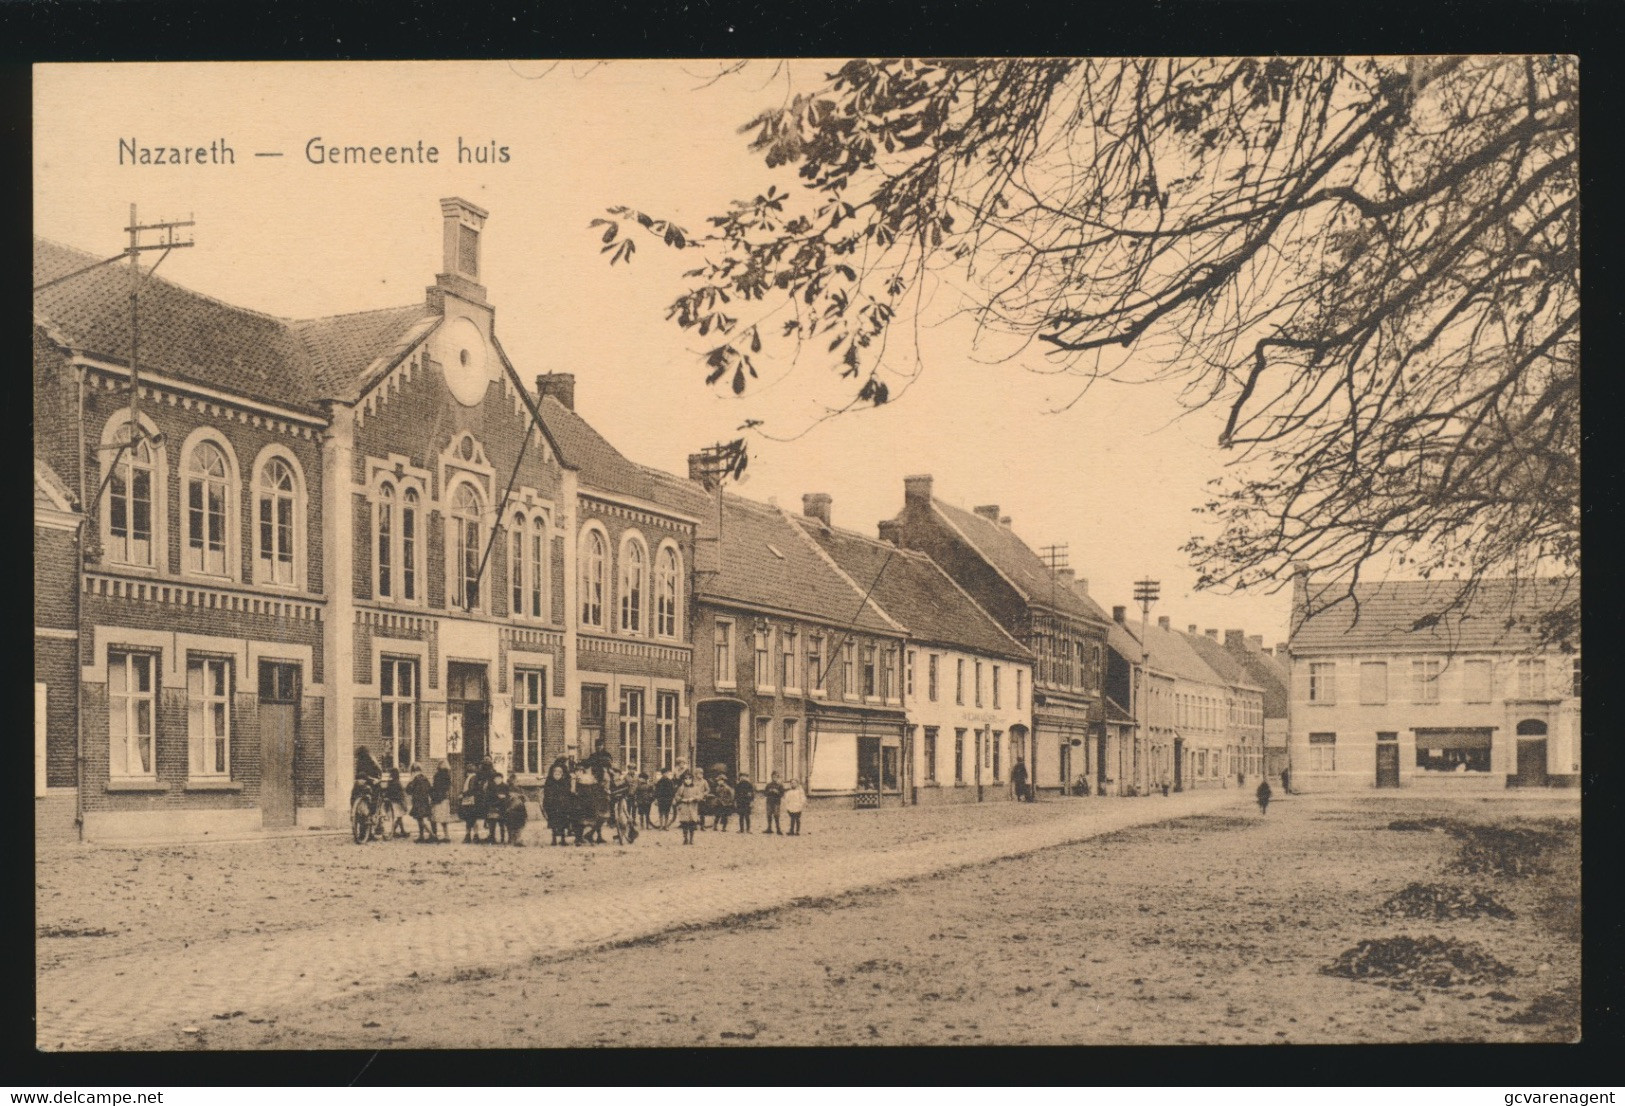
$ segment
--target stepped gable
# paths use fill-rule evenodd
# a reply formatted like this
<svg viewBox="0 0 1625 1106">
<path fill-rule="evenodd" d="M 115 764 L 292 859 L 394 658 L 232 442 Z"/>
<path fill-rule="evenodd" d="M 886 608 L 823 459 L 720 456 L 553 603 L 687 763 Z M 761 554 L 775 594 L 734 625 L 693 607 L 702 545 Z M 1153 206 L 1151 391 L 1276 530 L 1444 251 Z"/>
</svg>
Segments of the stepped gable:
<svg viewBox="0 0 1625 1106">
<path fill-rule="evenodd" d="M 1344 590 L 1334 584 L 1319 602 L 1326 603 L 1295 628 L 1290 643 L 1294 653 L 1341 653 L 1417 649 L 1457 652 L 1484 650 L 1537 650 L 1538 638 L 1536 628 L 1541 617 L 1579 599 L 1579 579 L 1546 577 L 1538 578 L 1485 580 L 1465 607 L 1435 619 L 1423 617 L 1448 605 L 1462 584 L 1458 581 L 1388 581 L 1355 587 L 1356 601 L 1330 602 Z M 1294 621 L 1302 617 L 1301 604 L 1295 601 Z M 1310 597 L 1317 594 L 1313 583 L 1306 588 Z"/>
<path fill-rule="evenodd" d="M 439 319 L 420 304 L 302 321 L 285 319 L 220 301 L 155 275 L 143 280 L 139 302 L 139 367 L 178 380 L 318 415 L 322 398 L 353 400 L 370 380 L 369 370 L 382 358 L 397 360 Z M 74 351 L 115 365 L 128 366 L 130 353 L 129 266 L 116 261 L 81 273 L 34 295 L 36 317 Z M 34 280 L 37 285 L 76 272 L 100 260 L 93 254 L 38 238 L 34 241 Z"/>
<path fill-rule="evenodd" d="M 1038 555 L 1007 527 L 932 497 L 932 505 L 984 558 L 1012 582 L 1028 601 L 1042 605 L 1051 605 L 1063 613 L 1101 623 L 1111 622 L 1110 617 L 1094 602 L 1063 583 L 1058 582 Z"/>
<path fill-rule="evenodd" d="M 850 531 L 826 526 L 816 520 L 803 517 L 792 520 L 809 534 L 861 589 L 870 589 L 871 598 L 916 640 L 1029 664 L 1032 658 L 1030 652 L 1008 634 L 925 554 L 907 550 Z"/>
<path fill-rule="evenodd" d="M 721 570 L 713 576 L 696 579 L 698 597 L 808 617 L 830 624 L 893 637 L 898 636 L 898 630 L 843 576 L 793 520 L 776 507 L 725 494 L 722 519 Z M 717 517 L 714 507 L 701 518 L 700 537 L 716 537 Z"/>
</svg>

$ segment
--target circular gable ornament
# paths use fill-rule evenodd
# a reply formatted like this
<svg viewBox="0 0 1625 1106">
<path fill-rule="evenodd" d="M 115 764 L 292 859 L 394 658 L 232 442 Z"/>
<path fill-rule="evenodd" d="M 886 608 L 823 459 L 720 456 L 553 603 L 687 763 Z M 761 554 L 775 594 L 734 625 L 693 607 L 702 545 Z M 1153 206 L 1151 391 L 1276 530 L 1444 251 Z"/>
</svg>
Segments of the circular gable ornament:
<svg viewBox="0 0 1625 1106">
<path fill-rule="evenodd" d="M 465 406 L 475 406 L 483 400 L 488 382 L 486 369 L 488 356 L 485 338 L 478 327 L 468 319 L 459 317 L 447 329 L 447 359 L 444 370 L 448 387 L 458 402 Z"/>
</svg>

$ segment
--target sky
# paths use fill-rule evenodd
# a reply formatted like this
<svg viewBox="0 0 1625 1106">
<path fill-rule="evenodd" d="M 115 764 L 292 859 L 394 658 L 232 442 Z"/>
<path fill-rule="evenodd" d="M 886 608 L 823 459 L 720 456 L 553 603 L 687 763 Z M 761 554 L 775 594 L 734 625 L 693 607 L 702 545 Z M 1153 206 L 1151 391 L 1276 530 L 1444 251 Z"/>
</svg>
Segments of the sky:
<svg viewBox="0 0 1625 1106">
<path fill-rule="evenodd" d="M 582 61 L 80 64 L 35 67 L 35 233 L 107 257 L 123 248 L 131 203 L 144 221 L 193 218 L 194 247 L 169 254 L 158 273 L 186 287 L 276 316 L 307 318 L 418 302 L 441 266 L 441 196 L 461 195 L 491 213 L 482 238 L 482 277 L 496 311 L 496 333 L 523 378 L 550 371 L 576 374 L 576 409 L 631 459 L 681 474 L 695 449 L 737 437 L 748 418 L 790 442 L 751 437 L 748 476 L 739 493 L 799 510 L 804 492 L 830 493 L 835 524 L 868 533 L 901 508 L 905 475 L 931 473 L 938 497 L 965 507 L 996 503 L 1031 547 L 1067 544 L 1070 564 L 1102 606 L 1131 605 L 1134 579 L 1160 579 L 1163 599 L 1152 610 L 1179 628 L 1242 628 L 1271 644 L 1285 639 L 1290 593 L 1194 593 L 1195 574 L 1179 547 L 1212 524 L 1193 513 L 1222 467 L 1218 411 L 1184 412 L 1166 385 L 1099 384 L 1078 399 L 1078 380 L 1049 373 L 1037 358 L 999 360 L 965 320 L 924 320 L 919 375 L 888 406 L 817 420 L 844 385 L 820 364 L 777 365 L 743 397 L 705 386 L 700 353 L 711 344 L 664 320 L 692 257 L 642 241 L 631 265 L 609 265 L 589 221 L 619 203 L 698 229 L 731 200 L 794 184 L 793 174 L 767 171 L 739 127 L 835 67 L 830 63 L 756 61 L 729 76 L 715 59 L 682 62 Z M 439 164 L 317 165 L 305 153 L 314 138 L 323 146 L 437 146 Z M 230 145 L 234 164 L 120 165 L 120 139 L 139 147 Z M 458 142 L 472 149 L 507 148 L 508 160 L 458 165 Z"/>
</svg>

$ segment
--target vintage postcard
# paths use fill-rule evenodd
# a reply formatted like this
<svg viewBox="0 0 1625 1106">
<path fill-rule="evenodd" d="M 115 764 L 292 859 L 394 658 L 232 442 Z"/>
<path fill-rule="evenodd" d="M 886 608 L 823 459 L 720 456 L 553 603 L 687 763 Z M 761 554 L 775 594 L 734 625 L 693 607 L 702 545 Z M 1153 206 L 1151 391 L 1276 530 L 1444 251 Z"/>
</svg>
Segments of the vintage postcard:
<svg viewBox="0 0 1625 1106">
<path fill-rule="evenodd" d="M 36 1048 L 46 1051 L 654 1046 L 1570 1042 L 1580 1039 L 1579 251 L 1575 58 L 1505 56 L 63 64 L 35 68 L 33 286 Z"/>
</svg>

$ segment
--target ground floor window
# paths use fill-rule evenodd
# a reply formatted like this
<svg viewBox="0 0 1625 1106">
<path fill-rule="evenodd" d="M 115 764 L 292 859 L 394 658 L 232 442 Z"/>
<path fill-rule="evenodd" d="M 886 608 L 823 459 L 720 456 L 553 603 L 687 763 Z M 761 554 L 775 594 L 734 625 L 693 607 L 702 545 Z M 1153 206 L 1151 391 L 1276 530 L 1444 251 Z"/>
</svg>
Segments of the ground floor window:
<svg viewBox="0 0 1625 1106">
<path fill-rule="evenodd" d="M 797 719 L 784 719 L 783 727 L 781 769 L 787 778 L 796 778 L 797 764 L 796 749 Z"/>
<path fill-rule="evenodd" d="M 155 657 L 151 654 L 114 651 L 109 654 L 108 681 L 110 749 L 110 776 L 116 778 L 155 777 L 154 746 L 156 693 L 155 682 Z"/>
<path fill-rule="evenodd" d="M 623 687 L 620 692 L 619 742 L 621 766 L 626 770 L 634 773 L 640 770 L 642 729 L 645 700 L 644 689 Z"/>
<path fill-rule="evenodd" d="M 1488 772 L 1490 768 L 1491 731 L 1487 729 L 1465 729 L 1461 730 L 1416 730 L 1416 766 L 1420 771 L 1450 773 Z"/>
<path fill-rule="evenodd" d="M 769 739 L 771 727 L 771 718 L 758 718 L 754 722 L 750 769 L 753 779 L 762 781 L 765 772 L 769 772 Z"/>
<path fill-rule="evenodd" d="M 581 697 L 579 730 L 581 755 L 588 755 L 596 749 L 599 741 L 603 740 L 607 711 L 607 686 L 583 684 L 581 688 Z"/>
<path fill-rule="evenodd" d="M 674 768 L 677 740 L 678 696 L 676 692 L 656 691 L 655 737 L 656 771 L 669 771 Z"/>
<path fill-rule="evenodd" d="M 229 658 L 190 657 L 187 666 L 189 769 L 192 777 L 230 777 L 231 718 L 230 702 L 231 675 Z"/>
<path fill-rule="evenodd" d="M 993 731 L 991 739 L 991 747 L 992 753 L 991 760 L 993 781 L 997 783 L 1002 779 L 1002 748 L 1004 740 L 1003 731 Z"/>
<path fill-rule="evenodd" d="M 384 657 L 381 661 L 380 676 L 381 715 L 380 723 L 385 755 L 384 768 L 395 767 L 405 769 L 417 762 L 417 661 L 413 659 Z"/>
<path fill-rule="evenodd" d="M 1336 733 L 1309 733 L 1308 738 L 1309 746 L 1307 754 L 1307 762 L 1304 767 L 1309 771 L 1335 771 Z"/>
<path fill-rule="evenodd" d="M 954 781 L 957 785 L 965 782 L 964 765 L 964 758 L 966 729 L 955 729 L 954 760 Z"/>
<path fill-rule="evenodd" d="M 939 731 L 937 727 L 925 727 L 922 753 L 924 765 L 924 778 L 927 783 L 935 783 L 937 779 L 937 743 Z"/>
<path fill-rule="evenodd" d="M 513 770 L 520 773 L 540 774 L 543 744 L 545 697 L 545 669 L 515 669 L 513 686 Z"/>
</svg>

